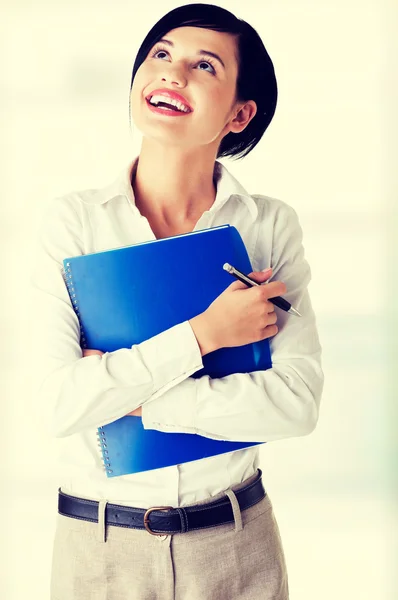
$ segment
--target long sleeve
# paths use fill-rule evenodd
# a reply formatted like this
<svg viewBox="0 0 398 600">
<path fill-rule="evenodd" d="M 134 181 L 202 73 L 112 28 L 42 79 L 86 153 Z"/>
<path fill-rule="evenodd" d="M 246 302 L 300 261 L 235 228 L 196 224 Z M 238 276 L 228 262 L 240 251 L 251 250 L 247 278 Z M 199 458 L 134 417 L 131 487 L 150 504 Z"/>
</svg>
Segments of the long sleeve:
<svg viewBox="0 0 398 600">
<path fill-rule="evenodd" d="M 323 372 L 321 366 L 321 348 L 318 337 L 315 318 L 307 287 L 311 278 L 310 268 L 305 258 L 302 243 L 302 230 L 293 207 L 281 202 L 276 213 L 272 246 L 273 281 L 279 280 L 285 283 L 288 291 L 284 297 L 301 313 L 302 317 L 290 315 L 276 307 L 278 332 L 270 341 L 273 368 L 263 371 L 231 374 L 225 377 L 211 379 L 208 375 L 197 379 L 189 377 L 161 397 L 145 404 L 142 408 L 143 428 L 171 432 L 196 433 L 209 438 L 236 441 L 251 441 L 264 442 L 309 434 L 316 426 L 323 387 Z"/>
<path fill-rule="evenodd" d="M 79 204 L 72 195 L 53 199 L 45 212 L 39 228 L 33 271 L 30 279 L 31 301 L 31 354 L 35 367 L 34 384 L 37 409 L 50 433 L 57 437 L 63 437 L 112 422 L 141 406 L 145 401 L 158 397 L 203 367 L 201 353 L 193 331 L 187 320 L 139 344 L 98 355 L 82 357 L 79 322 L 71 304 L 62 275 L 63 258 L 85 254 L 83 220 Z"/>
</svg>

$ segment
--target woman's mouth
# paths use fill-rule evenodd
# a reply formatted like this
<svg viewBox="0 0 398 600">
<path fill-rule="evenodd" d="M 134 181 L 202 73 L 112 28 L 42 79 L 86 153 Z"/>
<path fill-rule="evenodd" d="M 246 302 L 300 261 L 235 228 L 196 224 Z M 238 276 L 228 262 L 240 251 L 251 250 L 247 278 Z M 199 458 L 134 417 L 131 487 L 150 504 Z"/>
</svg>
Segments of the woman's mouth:
<svg viewBox="0 0 398 600">
<path fill-rule="evenodd" d="M 185 116 L 189 115 L 192 111 L 186 112 L 180 110 L 176 107 L 160 102 L 157 106 L 150 103 L 146 97 L 146 102 L 148 107 L 152 112 L 166 116 Z"/>
</svg>

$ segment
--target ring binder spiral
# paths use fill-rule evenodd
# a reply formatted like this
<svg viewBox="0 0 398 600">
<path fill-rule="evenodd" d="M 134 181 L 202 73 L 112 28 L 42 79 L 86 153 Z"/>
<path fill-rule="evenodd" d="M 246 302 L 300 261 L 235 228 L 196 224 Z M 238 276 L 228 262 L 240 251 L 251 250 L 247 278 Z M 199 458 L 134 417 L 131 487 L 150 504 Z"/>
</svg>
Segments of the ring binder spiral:
<svg viewBox="0 0 398 600">
<path fill-rule="evenodd" d="M 80 313 L 75 291 L 72 275 L 72 271 L 70 267 L 70 262 L 66 262 L 65 267 L 61 269 L 61 272 L 65 283 L 74 309 L 79 321 L 80 331 L 80 340 L 82 348 L 87 349 L 86 340 L 84 332 L 82 326 L 80 318 Z"/>
<path fill-rule="evenodd" d="M 113 473 L 113 470 L 109 467 L 111 467 L 111 463 L 109 461 L 109 453 L 107 448 L 106 439 L 106 434 L 104 429 L 101 425 L 97 430 L 97 437 L 98 443 L 101 449 L 102 454 L 102 458 L 104 471 L 109 475 Z"/>
<path fill-rule="evenodd" d="M 87 343 L 81 321 L 79 307 L 74 286 L 72 272 L 70 266 L 70 262 L 65 262 L 65 268 L 60 269 L 65 283 L 75 312 L 79 321 L 80 331 L 80 339 L 82 349 L 87 349 Z M 110 469 L 109 456 L 106 443 L 106 435 L 103 427 L 99 427 L 96 434 L 98 444 L 101 450 L 103 466 L 103 470 L 109 475 L 114 472 Z"/>
<path fill-rule="evenodd" d="M 234 226 L 226 224 L 171 237 L 63 259 L 63 277 L 74 309 L 79 321 L 82 349 L 93 348 L 106 352 L 129 348 L 201 313 L 231 284 L 231 277 L 222 267 L 226 261 L 245 273 L 253 270 L 242 237 Z M 106 476 L 112 477 L 175 465 L 241 449 L 266 442 L 231 441 L 217 440 L 194 434 L 168 433 L 144 428 L 140 417 L 125 416 L 97 428 L 97 439 Z M 192 374 L 192 379 L 207 375 L 212 378 L 267 369 L 272 366 L 269 339 L 244 346 L 221 348 L 202 357 L 203 368 Z"/>
</svg>

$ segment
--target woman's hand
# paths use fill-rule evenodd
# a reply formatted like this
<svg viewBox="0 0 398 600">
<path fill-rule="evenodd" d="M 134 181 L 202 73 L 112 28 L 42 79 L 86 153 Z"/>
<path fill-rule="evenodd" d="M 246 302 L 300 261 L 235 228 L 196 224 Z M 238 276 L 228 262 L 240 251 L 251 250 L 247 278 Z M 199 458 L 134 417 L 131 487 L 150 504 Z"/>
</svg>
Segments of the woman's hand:
<svg viewBox="0 0 398 600">
<path fill-rule="evenodd" d="M 126 416 L 142 416 L 142 408 L 141 406 L 139 407 L 133 411 L 127 414 Z"/>
<path fill-rule="evenodd" d="M 277 318 L 273 305 L 268 299 L 287 293 L 286 285 L 280 281 L 276 281 L 262 285 L 248 288 L 245 284 L 239 281 L 234 281 L 216 298 L 204 312 L 189 321 L 201 348 L 202 354 L 223 347 L 240 346 L 260 341 L 273 336 L 279 331 L 276 324 Z M 261 284 L 268 280 L 272 274 L 272 268 L 267 271 L 252 272 L 248 275 Z"/>
<path fill-rule="evenodd" d="M 99 355 L 103 355 L 104 353 L 98 350 L 92 349 L 84 349 L 83 352 L 83 357 L 84 357 L 97 354 Z M 132 412 L 127 414 L 126 416 L 142 416 L 142 411 L 141 407 L 139 407 L 133 411 Z"/>
<path fill-rule="evenodd" d="M 83 352 L 83 357 L 84 357 L 97 354 L 99 355 L 103 355 L 104 353 L 98 350 L 92 349 L 84 349 Z"/>
</svg>

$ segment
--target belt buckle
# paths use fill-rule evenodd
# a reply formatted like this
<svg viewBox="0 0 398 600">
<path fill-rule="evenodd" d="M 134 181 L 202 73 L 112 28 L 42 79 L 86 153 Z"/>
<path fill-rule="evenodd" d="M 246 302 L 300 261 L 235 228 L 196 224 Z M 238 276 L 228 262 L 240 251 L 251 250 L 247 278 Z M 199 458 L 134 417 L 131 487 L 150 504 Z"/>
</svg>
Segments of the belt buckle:
<svg viewBox="0 0 398 600">
<path fill-rule="evenodd" d="M 152 511 L 159 510 L 169 510 L 174 508 L 171 506 L 162 506 L 160 507 L 152 507 L 146 510 L 146 511 L 144 515 L 144 525 L 146 530 L 152 535 L 163 537 L 162 536 L 169 535 L 166 533 L 157 533 L 152 531 L 149 526 L 149 515 Z"/>
</svg>

